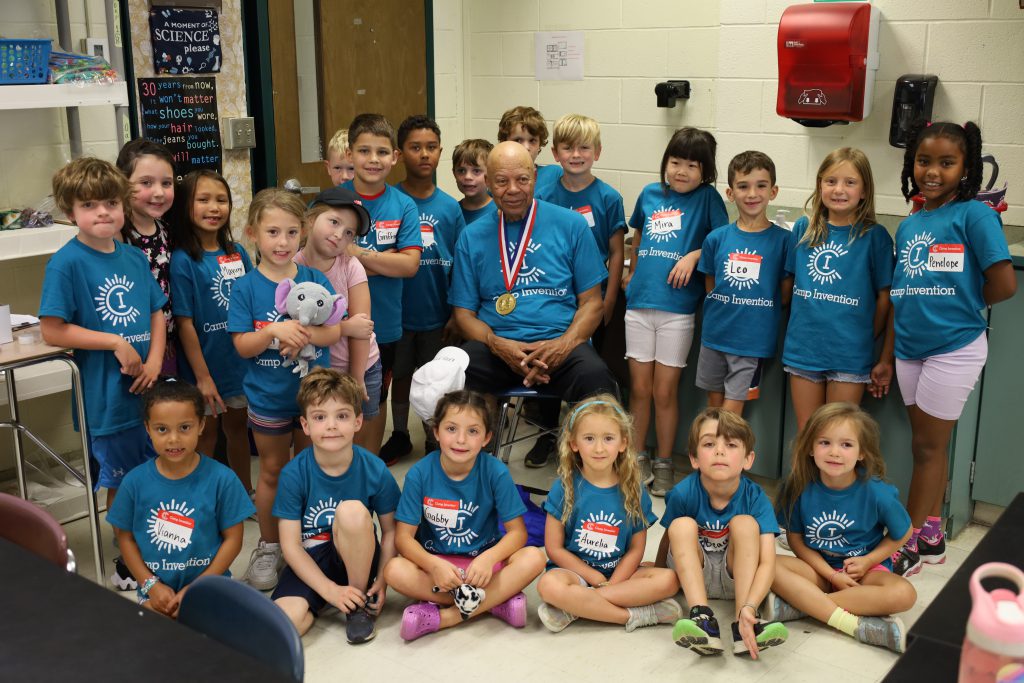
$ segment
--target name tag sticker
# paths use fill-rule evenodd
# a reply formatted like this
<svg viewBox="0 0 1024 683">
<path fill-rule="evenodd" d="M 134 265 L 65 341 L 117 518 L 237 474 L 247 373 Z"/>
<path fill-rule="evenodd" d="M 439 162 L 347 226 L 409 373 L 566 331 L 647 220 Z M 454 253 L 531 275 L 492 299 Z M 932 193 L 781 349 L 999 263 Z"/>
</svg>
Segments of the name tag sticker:
<svg viewBox="0 0 1024 683">
<path fill-rule="evenodd" d="M 378 220 L 375 224 L 376 239 L 378 245 L 393 244 L 396 242 L 397 235 L 401 222 L 400 220 Z"/>
<path fill-rule="evenodd" d="M 271 324 L 271 321 L 261 320 L 254 320 L 253 324 L 254 326 L 254 330 L 258 331 Z M 275 337 L 267 348 L 269 350 L 278 350 L 280 346 L 279 340 Z"/>
<path fill-rule="evenodd" d="M 224 279 L 236 279 L 243 276 L 245 273 L 241 255 L 236 253 L 232 255 L 221 255 L 217 257 L 220 273 Z"/>
<path fill-rule="evenodd" d="M 620 530 L 618 527 L 602 522 L 584 521 L 578 541 L 580 547 L 602 553 L 611 553 L 617 550 L 617 543 Z"/>
<path fill-rule="evenodd" d="M 934 244 L 929 247 L 927 269 L 932 272 L 963 272 L 964 268 L 965 248 L 963 244 Z"/>
<path fill-rule="evenodd" d="M 172 510 L 158 510 L 154 522 L 153 533 L 157 543 L 165 543 L 180 550 L 185 549 L 190 543 L 195 524 L 195 520 Z"/>
<path fill-rule="evenodd" d="M 593 214 L 592 207 L 589 205 L 587 205 L 574 209 L 579 213 L 586 219 L 589 228 L 595 228 L 595 220 Z"/>
<path fill-rule="evenodd" d="M 422 245 L 424 250 L 428 249 L 435 244 L 434 227 L 428 224 L 421 224 L 421 235 Z"/>
<path fill-rule="evenodd" d="M 667 210 L 657 211 L 652 214 L 650 229 L 653 234 L 663 234 L 680 230 L 682 211 L 677 209 L 665 209 Z"/>
<path fill-rule="evenodd" d="M 423 502 L 423 516 L 432 525 L 443 528 L 456 528 L 458 522 L 459 502 L 428 497 L 424 497 Z"/>
<path fill-rule="evenodd" d="M 726 265 L 726 275 L 738 280 L 755 280 L 759 279 L 761 265 L 763 257 L 757 254 L 737 253 L 730 253 Z"/>
</svg>

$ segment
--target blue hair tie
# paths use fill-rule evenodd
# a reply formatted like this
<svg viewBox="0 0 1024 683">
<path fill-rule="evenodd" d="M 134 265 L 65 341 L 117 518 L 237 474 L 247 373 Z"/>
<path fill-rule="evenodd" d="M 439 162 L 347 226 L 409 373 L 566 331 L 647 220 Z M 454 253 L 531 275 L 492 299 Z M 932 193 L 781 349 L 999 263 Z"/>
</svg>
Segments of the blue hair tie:
<svg viewBox="0 0 1024 683">
<path fill-rule="evenodd" d="M 579 404 L 573 409 L 568 422 L 568 429 L 571 431 L 577 416 L 580 411 L 588 406 L 601 405 L 607 405 L 611 406 L 625 419 L 626 415 L 622 408 L 616 403 L 600 400 L 591 400 Z"/>
</svg>

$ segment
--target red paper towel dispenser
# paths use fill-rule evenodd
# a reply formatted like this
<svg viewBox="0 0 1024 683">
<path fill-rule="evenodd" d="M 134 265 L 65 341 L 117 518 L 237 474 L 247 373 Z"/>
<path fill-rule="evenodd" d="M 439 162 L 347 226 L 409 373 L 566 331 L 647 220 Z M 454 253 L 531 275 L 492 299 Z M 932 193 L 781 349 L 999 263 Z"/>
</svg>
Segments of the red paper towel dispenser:
<svg viewBox="0 0 1024 683">
<path fill-rule="evenodd" d="M 819 127 L 862 120 L 870 113 L 875 73 L 878 67 L 878 35 L 879 13 L 877 8 L 865 2 L 830 2 L 788 6 L 781 17 L 778 34 L 778 54 L 779 72 L 777 112 L 780 116 L 792 119 L 806 126 Z"/>
</svg>

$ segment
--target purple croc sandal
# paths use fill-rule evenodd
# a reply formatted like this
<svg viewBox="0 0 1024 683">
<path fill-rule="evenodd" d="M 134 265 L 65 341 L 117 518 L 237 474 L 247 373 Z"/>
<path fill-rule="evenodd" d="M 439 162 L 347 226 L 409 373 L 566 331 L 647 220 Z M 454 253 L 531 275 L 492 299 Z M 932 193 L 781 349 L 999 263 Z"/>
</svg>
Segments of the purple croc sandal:
<svg viewBox="0 0 1024 683">
<path fill-rule="evenodd" d="M 426 602 L 418 602 L 406 607 L 403 614 L 400 632 L 402 639 L 408 642 L 437 631 L 440 629 L 440 616 L 438 604 Z"/>
<path fill-rule="evenodd" d="M 522 628 L 526 626 L 527 612 L 527 602 L 525 594 L 520 592 L 510 598 L 504 602 L 490 609 L 490 613 L 495 616 L 504 621 L 515 628 Z"/>
</svg>

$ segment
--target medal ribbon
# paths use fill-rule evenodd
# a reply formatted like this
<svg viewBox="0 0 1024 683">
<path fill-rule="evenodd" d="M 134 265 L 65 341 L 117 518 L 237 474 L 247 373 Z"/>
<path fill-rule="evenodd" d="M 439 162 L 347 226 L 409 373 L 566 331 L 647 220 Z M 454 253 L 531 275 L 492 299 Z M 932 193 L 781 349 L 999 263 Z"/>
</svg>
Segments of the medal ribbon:
<svg viewBox="0 0 1024 683">
<path fill-rule="evenodd" d="M 533 200 L 529 213 L 526 218 L 525 226 L 513 257 L 513 261 L 510 266 L 503 211 L 499 213 L 499 237 L 502 272 L 506 289 L 510 292 L 514 287 L 525 259 L 525 255 L 535 223 L 537 202 Z"/>
</svg>

